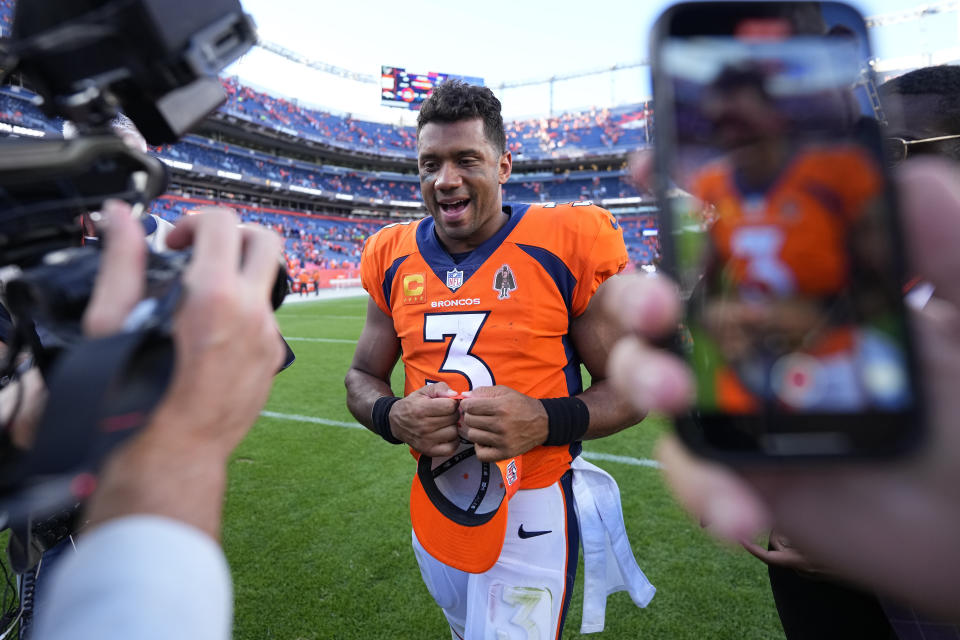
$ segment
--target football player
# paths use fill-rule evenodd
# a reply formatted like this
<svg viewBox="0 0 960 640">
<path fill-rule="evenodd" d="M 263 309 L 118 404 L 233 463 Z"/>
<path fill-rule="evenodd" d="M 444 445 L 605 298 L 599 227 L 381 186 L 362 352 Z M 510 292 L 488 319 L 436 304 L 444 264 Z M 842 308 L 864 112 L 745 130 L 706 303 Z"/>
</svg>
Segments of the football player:
<svg viewBox="0 0 960 640">
<path fill-rule="evenodd" d="M 587 202 L 567 204 L 505 205 L 500 190 L 512 172 L 512 155 L 506 148 L 499 102 L 489 89 L 447 80 L 424 103 L 418 118 L 418 165 L 422 195 L 429 218 L 385 227 L 366 241 L 361 260 L 361 281 L 370 295 L 365 325 L 346 380 L 348 408 L 359 421 L 390 443 L 409 445 L 416 462 L 411 498 L 414 549 L 426 586 L 447 618 L 454 638 L 559 638 L 573 587 L 582 530 L 586 557 L 597 559 L 600 580 L 587 559 L 584 628 L 603 629 L 603 603 L 609 591 L 626 588 L 641 607 L 653 596 L 653 589 L 636 565 L 625 536 L 616 485 L 607 474 L 580 459 L 581 440 L 608 436 L 637 423 L 644 416 L 613 395 L 604 373 L 608 350 L 619 333 L 590 302 L 600 286 L 623 269 L 628 258 L 620 227 L 610 213 Z M 389 378 L 399 356 L 406 372 L 403 397 L 394 397 Z M 621 578 L 605 585 L 606 558 L 616 558 L 608 569 Z M 582 389 L 581 361 L 593 377 L 590 388 Z M 603 541 L 619 540 L 607 557 Z M 598 495 L 617 497 L 605 503 Z"/>
<path fill-rule="evenodd" d="M 857 326 L 879 315 L 882 306 L 885 242 L 881 228 L 883 183 L 877 162 L 858 146 L 844 143 L 799 143 L 790 135 L 786 115 L 765 89 L 766 79 L 759 70 L 727 67 L 709 87 L 703 102 L 703 113 L 713 127 L 715 143 L 726 155 L 703 168 L 694 178 L 690 192 L 704 204 L 711 250 L 703 283 L 703 331 L 710 336 L 722 359 L 712 384 L 701 384 L 701 402 L 734 412 L 753 412 L 769 402 L 788 410 L 856 410 L 865 406 L 903 402 L 906 390 L 894 393 L 884 379 L 874 381 L 868 371 L 893 368 L 900 364 L 900 352 L 882 333 Z M 850 287 L 855 273 L 858 287 Z"/>
</svg>

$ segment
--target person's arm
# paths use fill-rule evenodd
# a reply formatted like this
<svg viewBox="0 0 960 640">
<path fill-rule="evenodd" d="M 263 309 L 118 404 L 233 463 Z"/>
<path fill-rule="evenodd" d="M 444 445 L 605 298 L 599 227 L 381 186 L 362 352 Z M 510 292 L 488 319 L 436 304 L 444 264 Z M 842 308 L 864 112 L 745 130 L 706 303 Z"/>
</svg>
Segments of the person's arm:
<svg viewBox="0 0 960 640">
<path fill-rule="evenodd" d="M 52 583 L 37 616 L 37 636 L 50 639 L 124 637 L 149 640 L 173 637 L 187 627 L 197 637 L 225 640 L 230 637 L 232 602 L 229 568 L 218 541 L 228 455 L 255 421 L 265 401 L 283 353 L 269 300 L 281 243 L 274 233 L 257 228 L 239 229 L 236 214 L 220 208 L 184 220 L 167 240 L 173 250 L 193 244 L 193 257 L 183 276 L 186 294 L 174 321 L 175 370 L 165 398 L 141 433 L 111 456 L 98 477 L 98 486 L 88 506 L 89 523 L 78 548 L 54 573 Z M 107 239 L 91 302 L 84 316 L 85 333 L 92 338 L 116 333 L 143 294 L 146 245 L 141 226 L 129 216 L 129 206 L 112 201 L 105 208 L 108 218 Z"/>
<path fill-rule="evenodd" d="M 614 344 L 624 334 L 623 329 L 604 312 L 604 300 L 617 289 L 618 276 L 614 276 L 599 287 L 586 311 L 572 321 L 570 332 L 574 347 L 591 377 L 591 386 L 577 396 L 586 404 L 590 414 L 590 423 L 583 439 L 594 439 L 611 435 L 640 422 L 646 414 L 618 395 L 607 379 L 607 363 Z"/>
<path fill-rule="evenodd" d="M 380 398 L 386 396 L 393 396 L 393 391 L 390 385 L 390 376 L 400 354 L 400 342 L 395 332 L 392 319 L 378 307 L 372 298 L 368 300 L 365 324 L 357 344 L 353 359 L 344 381 L 347 392 L 347 407 L 357 420 L 367 428 L 373 430 L 372 413 L 375 402 Z"/>
<path fill-rule="evenodd" d="M 389 425 L 389 433 L 380 433 L 373 419 L 374 406 L 379 399 L 394 396 L 389 381 L 400 352 L 400 342 L 391 318 L 371 299 L 368 304 L 366 322 L 357 345 L 352 364 L 345 377 L 348 408 L 357 420 L 373 432 L 389 438 L 391 442 L 403 442 L 420 452 L 430 456 L 451 456 L 459 445 L 456 425 L 458 419 L 456 393 L 444 383 L 426 385 L 394 403 L 385 415 Z"/>
<path fill-rule="evenodd" d="M 960 591 L 955 587 L 960 566 L 957 542 L 960 537 L 960 429 L 956 429 L 956 416 L 960 408 L 960 342 L 956 328 L 960 325 L 960 254 L 954 249 L 960 241 L 960 195 L 954 166 L 935 159 L 921 158 L 906 162 L 898 172 L 905 237 L 913 271 L 936 286 L 938 295 L 912 316 L 917 336 L 918 359 L 925 384 L 927 441 L 914 454 L 897 460 L 811 466 L 794 465 L 733 468 L 695 456 L 674 436 L 665 437 L 657 448 L 667 481 L 677 498 L 696 519 L 708 521 L 710 532 L 733 543 L 750 539 L 773 524 L 811 561 L 835 575 L 910 605 L 917 610 L 952 619 L 960 614 Z M 645 408 L 680 411 L 690 396 L 691 375 L 676 358 L 653 349 L 640 338 L 657 334 L 651 324 L 627 317 L 637 335 L 619 343 L 611 359 L 611 377 L 623 394 Z M 630 289 L 632 299 L 643 300 L 670 295 L 667 289 L 655 290 L 637 280 Z M 645 391 L 633 382 L 653 375 L 651 353 L 663 372 L 655 394 Z M 613 317 L 623 316 L 623 310 L 612 306 L 607 309 Z"/>
<path fill-rule="evenodd" d="M 161 516 L 145 514 L 129 515 L 106 522 L 84 535 L 75 552 L 66 554 L 54 567 L 37 607 L 33 637 L 49 640 L 104 640 L 110 638 L 135 638 L 139 640 L 162 640 L 182 636 L 185 629 L 189 629 L 190 636 L 207 640 L 227 640 L 231 637 L 232 615 L 232 593 L 229 567 L 220 545 L 206 534 L 182 522 Z"/>
</svg>

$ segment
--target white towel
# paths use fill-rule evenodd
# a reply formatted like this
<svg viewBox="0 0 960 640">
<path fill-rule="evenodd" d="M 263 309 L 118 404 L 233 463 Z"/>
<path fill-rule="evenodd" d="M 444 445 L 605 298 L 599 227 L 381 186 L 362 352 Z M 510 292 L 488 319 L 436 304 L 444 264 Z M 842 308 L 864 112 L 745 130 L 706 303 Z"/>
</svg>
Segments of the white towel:
<svg viewBox="0 0 960 640">
<path fill-rule="evenodd" d="M 647 606 L 656 591 L 636 562 L 626 534 L 618 486 L 611 475 L 579 456 L 572 462 L 574 503 L 579 522 L 584 558 L 584 595 L 581 634 L 603 631 L 605 624 L 606 597 L 615 592 L 626 590 L 635 604 L 642 608 Z"/>
</svg>

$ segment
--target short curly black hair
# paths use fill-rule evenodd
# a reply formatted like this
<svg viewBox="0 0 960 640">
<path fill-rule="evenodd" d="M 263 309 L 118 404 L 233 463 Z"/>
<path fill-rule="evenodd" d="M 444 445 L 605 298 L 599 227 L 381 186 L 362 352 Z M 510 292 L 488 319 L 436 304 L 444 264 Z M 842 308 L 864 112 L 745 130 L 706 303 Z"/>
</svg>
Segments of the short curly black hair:
<svg viewBox="0 0 960 640">
<path fill-rule="evenodd" d="M 960 65 L 939 65 L 917 69 L 887 81 L 878 88 L 882 103 L 911 96 L 926 95 L 935 97 L 936 101 L 928 115 L 929 121 L 944 135 L 960 134 Z M 939 143 L 936 148 L 938 153 L 960 161 L 960 140 L 950 140 Z"/>
<path fill-rule="evenodd" d="M 879 87 L 881 96 L 898 95 L 903 96 L 924 94 L 938 96 L 937 104 L 940 120 L 946 128 L 952 129 L 956 133 L 960 133 L 960 65 L 940 65 L 918 69 L 887 81 Z"/>
<path fill-rule="evenodd" d="M 440 122 L 449 123 L 478 118 L 482 119 L 485 135 L 492 145 L 501 154 L 506 151 L 506 140 L 501 112 L 501 103 L 489 88 L 469 84 L 460 80 L 448 79 L 436 87 L 431 95 L 422 104 L 417 120 L 417 137 L 428 122 Z"/>
</svg>

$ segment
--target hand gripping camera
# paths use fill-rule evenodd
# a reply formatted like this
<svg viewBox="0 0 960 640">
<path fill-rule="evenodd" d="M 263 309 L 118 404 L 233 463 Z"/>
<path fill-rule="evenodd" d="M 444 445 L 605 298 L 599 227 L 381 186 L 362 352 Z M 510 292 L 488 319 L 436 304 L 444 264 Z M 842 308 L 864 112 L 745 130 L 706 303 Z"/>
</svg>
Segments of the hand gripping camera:
<svg viewBox="0 0 960 640">
<path fill-rule="evenodd" d="M 165 391 L 173 366 L 171 324 L 181 293 L 181 276 L 190 252 L 153 254 L 148 258 L 146 298 L 121 334 L 96 341 L 83 338 L 80 325 L 99 264 L 98 248 L 77 246 L 82 236 L 78 216 L 100 209 L 107 198 L 126 200 L 139 212 L 166 189 L 166 169 L 158 159 L 129 148 L 110 128 L 110 123 L 121 111 L 134 122 L 151 145 L 173 143 L 227 99 L 216 74 L 248 50 L 256 42 L 255 27 L 236 0 L 21 0 L 16 10 L 12 38 L 0 42 L 0 69 L 7 76 L 15 74 L 42 98 L 45 114 L 73 122 L 79 135 L 70 140 L 0 140 L 0 269 L 17 274 L 5 283 L 4 300 L 14 325 L 0 379 L 13 379 L 26 356 L 41 368 L 50 395 L 31 451 L 0 457 L 0 506 L 11 522 L 53 512 L 79 500 L 77 479 L 95 471 L 111 449 L 142 426 Z M 286 273 L 279 269 L 272 303 L 278 307 L 286 292 Z"/>
</svg>

